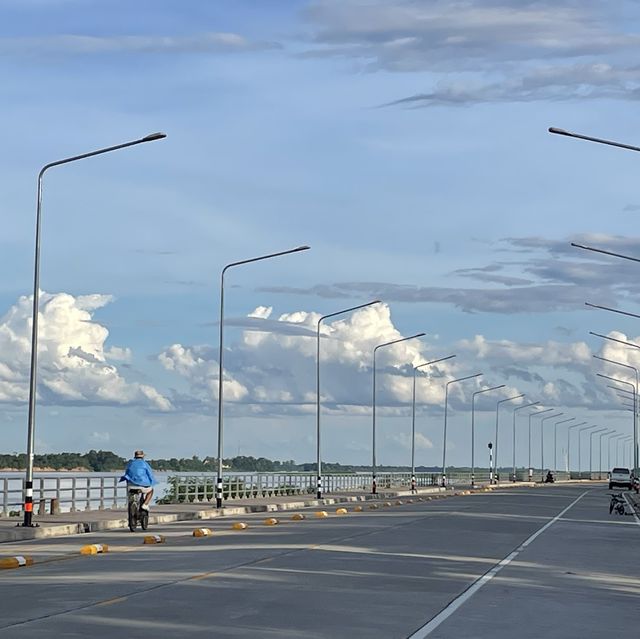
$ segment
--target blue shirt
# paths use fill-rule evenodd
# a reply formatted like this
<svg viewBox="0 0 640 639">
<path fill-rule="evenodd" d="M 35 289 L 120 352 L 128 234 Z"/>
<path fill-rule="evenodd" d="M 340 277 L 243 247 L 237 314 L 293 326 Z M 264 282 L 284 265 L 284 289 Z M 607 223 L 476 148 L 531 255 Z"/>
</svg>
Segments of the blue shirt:
<svg viewBox="0 0 640 639">
<path fill-rule="evenodd" d="M 123 475 L 120 479 L 120 481 L 126 481 L 137 486 L 148 487 L 156 483 L 151 467 L 143 458 L 135 458 L 128 461 Z"/>
</svg>

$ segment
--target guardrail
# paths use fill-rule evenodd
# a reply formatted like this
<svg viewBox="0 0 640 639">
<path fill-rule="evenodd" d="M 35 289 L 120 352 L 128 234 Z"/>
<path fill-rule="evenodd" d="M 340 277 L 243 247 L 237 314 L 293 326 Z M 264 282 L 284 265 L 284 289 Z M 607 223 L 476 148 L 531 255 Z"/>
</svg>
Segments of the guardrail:
<svg viewBox="0 0 640 639">
<path fill-rule="evenodd" d="M 45 509 L 53 514 L 64 511 L 95 510 L 123 507 L 127 500 L 125 483 L 118 484 L 118 477 L 93 474 L 83 474 L 69 477 L 40 475 L 34 477 L 33 497 L 34 509 L 40 514 L 45 514 Z M 24 477 L 0 477 L 0 514 L 5 517 L 22 510 L 23 500 Z"/>
<path fill-rule="evenodd" d="M 312 473 L 256 473 L 236 474 L 224 477 L 223 486 L 223 499 L 263 498 L 284 495 L 310 495 L 316 492 L 316 474 Z M 168 478 L 169 487 L 160 501 L 164 503 L 209 502 L 215 498 L 216 474 L 199 474 L 197 475 L 175 475 Z M 323 475 L 323 494 L 329 495 L 338 492 L 367 492 L 371 490 L 372 479 L 370 474 L 332 474 Z M 411 472 L 401 473 L 379 473 L 376 478 L 378 489 L 411 489 Z M 416 487 L 439 485 L 441 475 L 437 473 L 416 473 Z M 450 485 L 471 483 L 470 472 L 453 472 L 446 476 Z M 488 471 L 476 472 L 476 481 L 488 481 L 489 477 Z"/>
</svg>

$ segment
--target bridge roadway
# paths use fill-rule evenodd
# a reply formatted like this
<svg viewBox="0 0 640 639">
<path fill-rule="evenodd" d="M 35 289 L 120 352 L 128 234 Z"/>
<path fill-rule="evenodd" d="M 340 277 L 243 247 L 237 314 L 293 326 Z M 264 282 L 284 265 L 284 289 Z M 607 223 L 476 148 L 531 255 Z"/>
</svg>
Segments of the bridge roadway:
<svg viewBox="0 0 640 639">
<path fill-rule="evenodd" d="M 142 545 L 142 534 L 122 530 L 0 545 L 0 555 L 29 554 L 45 563 L 0 572 L 0 638 L 206 637 L 227 638 L 247 637 L 312 639 L 327 638 L 492 638 L 637 636 L 639 623 L 640 568 L 637 559 L 640 523 L 636 516 L 608 515 L 607 486 L 581 483 L 534 488 L 512 488 L 421 502 L 397 504 L 354 512 L 339 517 L 332 506 L 329 518 L 315 518 L 316 508 L 307 510 L 305 521 L 291 521 L 291 513 L 277 513 L 278 526 L 263 525 L 265 514 L 241 516 L 250 525 L 245 531 L 231 531 L 229 518 L 202 522 L 214 530 L 213 537 L 193 538 L 194 522 L 180 522 L 153 529 L 166 536 L 166 544 Z M 107 555 L 77 556 L 84 543 L 108 543 L 112 549 Z"/>
</svg>

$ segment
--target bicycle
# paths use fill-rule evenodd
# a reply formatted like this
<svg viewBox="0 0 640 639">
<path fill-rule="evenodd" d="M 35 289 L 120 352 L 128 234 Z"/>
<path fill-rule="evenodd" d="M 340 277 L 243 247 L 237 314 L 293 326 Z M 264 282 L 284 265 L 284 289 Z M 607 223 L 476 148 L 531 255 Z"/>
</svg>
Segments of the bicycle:
<svg viewBox="0 0 640 639">
<path fill-rule="evenodd" d="M 131 532 L 135 532 L 138 524 L 139 523 L 143 531 L 148 529 L 149 513 L 147 509 L 142 508 L 144 501 L 144 492 L 138 488 L 130 488 L 128 491 L 128 525 Z"/>
<path fill-rule="evenodd" d="M 626 503 L 621 493 L 610 493 L 611 497 L 609 508 L 609 515 L 615 510 L 619 515 L 624 515 Z"/>
</svg>

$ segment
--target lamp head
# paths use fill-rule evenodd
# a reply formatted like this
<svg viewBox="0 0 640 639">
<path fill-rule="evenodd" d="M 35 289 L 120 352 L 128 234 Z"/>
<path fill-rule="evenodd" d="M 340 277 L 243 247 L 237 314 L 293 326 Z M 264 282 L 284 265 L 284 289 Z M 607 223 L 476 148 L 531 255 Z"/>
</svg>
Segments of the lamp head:
<svg viewBox="0 0 640 639">
<path fill-rule="evenodd" d="M 162 132 L 155 132 L 157 133 L 152 133 L 146 136 L 141 139 L 142 142 L 146 142 L 158 140 L 163 139 L 167 137 L 167 134 L 166 134 Z"/>
<path fill-rule="evenodd" d="M 567 131 L 563 129 L 555 127 L 549 127 L 548 130 L 549 133 L 557 134 L 559 135 L 570 136 L 571 134 Z"/>
</svg>

